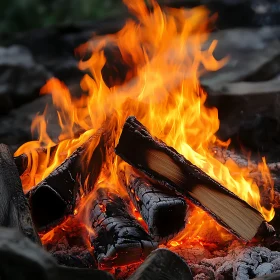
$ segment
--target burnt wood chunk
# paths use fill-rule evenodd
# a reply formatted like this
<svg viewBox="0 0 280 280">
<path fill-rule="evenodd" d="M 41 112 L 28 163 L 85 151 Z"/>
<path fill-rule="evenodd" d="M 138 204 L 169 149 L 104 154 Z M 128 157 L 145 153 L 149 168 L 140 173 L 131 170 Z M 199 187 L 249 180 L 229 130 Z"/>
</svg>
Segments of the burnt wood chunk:
<svg viewBox="0 0 280 280">
<path fill-rule="evenodd" d="M 105 153 L 104 135 L 93 135 L 70 156 L 33 189 L 28 192 L 27 195 L 31 208 L 32 218 L 38 230 L 41 231 L 47 230 L 61 222 L 66 216 L 73 213 L 76 204 L 76 200 L 79 193 L 79 187 L 84 185 L 87 179 L 88 184 L 86 186 L 93 187 L 100 173 L 104 161 Z M 84 189 L 85 194 L 91 190 L 89 189 Z M 92 150 L 92 145 L 95 146 L 92 153 L 88 153 Z"/>
<path fill-rule="evenodd" d="M 27 199 L 24 195 L 18 171 L 16 166 L 12 155 L 6 145 L 0 143 L 0 193 L 1 197 L 0 210 L 0 225 L 6 227 L 17 228 L 26 236 L 33 241 L 40 244 L 40 240 L 38 235 L 35 229 L 32 221 L 29 207 Z"/>
<path fill-rule="evenodd" d="M 13 157 L 18 170 L 19 175 L 21 176 L 24 172 L 26 169 L 28 165 L 28 157 L 26 154 L 22 154 L 18 156 Z"/>
<path fill-rule="evenodd" d="M 121 158 L 153 179 L 164 185 L 172 190 L 187 196 L 192 202 L 206 211 L 220 224 L 236 236 L 245 240 L 250 240 L 254 237 L 264 220 L 263 216 L 259 212 L 226 188 L 212 178 L 181 155 L 174 149 L 157 139 L 152 137 L 145 127 L 133 117 L 129 117 L 125 123 L 123 129 L 119 142 L 116 148 L 116 152 Z"/>
<path fill-rule="evenodd" d="M 166 249 L 157 249 L 149 255 L 149 256 L 144 262 L 128 280 L 139 280 L 143 279 L 148 280 L 159 280 L 163 279 L 174 280 L 192 280 L 193 278 L 190 269 L 184 260 L 176 254 Z"/>
<path fill-rule="evenodd" d="M 41 247 L 35 244 L 14 229 L 0 228 L 0 254 L 1 258 L 0 267 L 0 279 L 13 279 L 26 280 L 33 279 L 56 280 L 81 280 L 85 279 L 106 280 L 114 280 L 113 276 L 106 272 L 90 268 L 91 269 L 71 268 L 58 265 L 53 257 Z"/>
<path fill-rule="evenodd" d="M 152 184 L 147 178 L 138 174 L 129 166 L 125 166 L 120 172 L 119 176 L 129 195 L 134 205 L 137 209 L 148 226 L 149 232 L 153 238 L 155 240 L 162 243 L 166 242 L 178 234 L 180 230 L 184 229 L 186 222 L 186 216 L 188 207 L 184 198 L 183 197 L 172 192 L 156 183 Z"/>
<path fill-rule="evenodd" d="M 101 188 L 96 191 L 96 196 L 89 210 L 89 220 L 94 233 L 91 237 L 91 243 L 94 248 L 94 253 L 100 268 L 110 268 L 114 266 L 121 266 L 141 261 L 145 259 L 149 254 L 153 250 L 157 247 L 157 245 L 137 221 L 129 212 L 130 212 L 124 200 L 106 188 Z"/>
</svg>

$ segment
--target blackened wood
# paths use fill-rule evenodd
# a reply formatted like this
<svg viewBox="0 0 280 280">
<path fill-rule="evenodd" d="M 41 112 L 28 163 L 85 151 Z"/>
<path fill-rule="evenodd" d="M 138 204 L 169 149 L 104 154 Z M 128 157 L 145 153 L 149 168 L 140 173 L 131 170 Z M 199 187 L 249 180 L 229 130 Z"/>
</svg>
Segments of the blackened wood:
<svg viewBox="0 0 280 280">
<path fill-rule="evenodd" d="M 96 196 L 89 210 L 89 220 L 94 233 L 91 237 L 91 243 L 94 248 L 94 253 L 98 262 L 99 267 L 104 268 L 110 268 L 114 266 L 121 266 L 141 261 L 147 257 L 151 251 L 157 247 L 157 243 L 152 241 L 152 239 L 145 231 L 133 216 L 128 212 L 130 212 L 124 200 L 106 188 L 101 188 L 96 191 Z"/>
<path fill-rule="evenodd" d="M 137 209 L 148 226 L 149 232 L 153 238 L 155 240 L 162 243 L 166 242 L 176 235 L 185 227 L 186 221 L 186 216 L 188 207 L 186 201 L 183 197 L 172 192 L 156 183 L 154 184 L 150 183 L 145 177 L 138 174 L 129 166 L 125 166 L 123 170 L 121 171 L 119 176 L 123 184 L 126 188 L 131 199 L 134 205 Z"/>
<path fill-rule="evenodd" d="M 192 280 L 193 278 L 190 269 L 184 260 L 176 254 L 166 249 L 157 249 L 149 255 L 149 256 L 144 262 L 128 280 L 143 280 L 141 279 L 150 280 L 159 280 L 163 279 L 174 280 Z"/>
<path fill-rule="evenodd" d="M 107 272 L 95 269 L 87 269 L 75 268 L 71 268 L 63 266 L 59 266 L 58 273 L 58 278 L 56 279 L 63 280 L 114 280 L 113 276 Z"/>
<path fill-rule="evenodd" d="M 68 266 L 66 267 L 87 268 L 97 268 L 96 261 L 92 254 L 89 251 L 89 250 L 73 246 L 70 250 L 62 250 L 54 252 L 52 255 L 56 260 L 59 265 Z"/>
<path fill-rule="evenodd" d="M 40 240 L 38 235 L 35 229 L 32 221 L 29 207 L 28 202 L 24 195 L 18 171 L 8 147 L 4 144 L 0 144 L 0 196 L 1 200 L 0 207 L 0 225 L 6 227 L 18 228 L 22 233 L 33 241 L 40 244 Z"/>
<path fill-rule="evenodd" d="M 14 229 L 0 228 L 0 279 L 7 279 L 28 280 L 32 279 L 57 280 L 78 280 L 89 279 L 112 280 L 114 279 L 112 275 L 104 271 L 89 269 L 66 268 L 66 267 L 58 265 L 53 257 L 41 247 L 35 244 Z"/>
<path fill-rule="evenodd" d="M 105 150 L 104 135 L 99 133 L 91 137 L 82 145 L 68 158 L 62 163 L 41 182 L 33 189 L 28 192 L 27 195 L 31 208 L 32 218 L 38 230 L 43 231 L 49 229 L 57 224 L 68 215 L 73 213 L 76 203 L 77 196 L 79 193 L 79 187 L 84 185 L 87 179 L 89 189 L 83 189 L 85 193 L 89 192 L 94 185 L 100 173 L 105 157 Z M 92 154 L 88 155 L 88 150 L 93 148 Z M 85 162 L 89 159 L 88 163 Z"/>
<path fill-rule="evenodd" d="M 36 152 L 38 157 L 38 160 L 39 162 L 49 156 L 49 162 L 51 163 L 57 150 L 58 146 L 59 145 L 55 145 L 49 148 L 43 147 L 38 148 L 31 152 Z M 30 170 L 26 168 L 28 168 L 29 155 L 30 157 L 31 155 L 23 153 L 17 156 L 14 156 L 14 160 L 18 169 L 20 177 L 24 172 L 30 172 Z M 80 129 L 74 133 L 74 137 L 72 138 L 77 138 L 86 131 Z M 61 141 L 62 141 L 66 139 L 62 139 Z M 31 162 L 30 166 L 30 168 L 32 164 Z"/>
<path fill-rule="evenodd" d="M 23 174 L 26 169 L 28 165 L 28 158 L 26 154 L 22 154 L 18 156 L 13 157 L 18 170 L 20 177 Z"/>
<path fill-rule="evenodd" d="M 123 129 L 119 142 L 115 150 L 118 155 L 128 163 L 142 171 L 147 175 L 161 184 L 186 196 L 197 205 L 206 211 L 220 224 L 236 236 L 245 240 L 250 240 L 257 231 L 264 219 L 258 211 L 209 176 L 204 172 L 182 156 L 176 150 L 157 139 L 152 137 L 145 127 L 133 117 L 129 117 L 125 123 Z M 151 161 L 160 156 L 175 170 L 178 176 L 174 179 L 173 175 L 168 175 L 169 169 L 162 166 L 155 166 L 151 167 Z M 237 209 L 242 215 L 235 213 L 235 217 L 238 224 L 232 224 L 233 214 Z M 216 203 L 221 204 L 217 208 L 213 204 L 214 198 Z M 249 228 L 247 218 L 250 220 L 250 232 L 246 232 Z M 163 160 L 158 158 L 157 162 Z"/>
</svg>

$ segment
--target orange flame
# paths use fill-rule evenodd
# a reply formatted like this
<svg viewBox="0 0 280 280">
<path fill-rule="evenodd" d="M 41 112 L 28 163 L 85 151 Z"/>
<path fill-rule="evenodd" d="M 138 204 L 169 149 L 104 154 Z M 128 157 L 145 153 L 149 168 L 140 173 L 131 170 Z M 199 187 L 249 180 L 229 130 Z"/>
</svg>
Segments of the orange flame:
<svg viewBox="0 0 280 280">
<path fill-rule="evenodd" d="M 215 134 L 219 128 L 218 112 L 216 108 L 208 108 L 204 105 L 207 96 L 199 84 L 199 77 L 206 71 L 215 71 L 226 63 L 227 59 L 218 61 L 212 56 L 218 41 L 213 41 L 207 49 L 204 45 L 208 37 L 209 27 L 213 20 L 205 8 L 200 7 L 189 10 L 179 9 L 167 9 L 164 13 L 156 2 L 152 1 L 152 12 L 147 9 L 144 0 L 135 1 L 123 0 L 129 8 L 137 17 L 138 22 L 129 19 L 123 29 L 115 34 L 95 38 L 77 49 L 80 54 L 91 52 L 90 58 L 79 62 L 79 68 L 88 72 L 81 81 L 81 88 L 88 93 L 77 99 L 72 98 L 69 91 L 63 83 L 53 78 L 42 88 L 41 93 L 45 94 L 51 92 L 54 105 L 57 109 L 58 119 L 62 130 L 55 152 L 50 151 L 55 144 L 46 133 L 47 121 L 45 115 L 37 117 L 32 124 L 40 130 L 40 140 L 27 143 L 20 147 L 15 154 L 27 153 L 29 157 L 28 171 L 21 177 L 26 191 L 43 179 L 78 147 L 83 143 L 106 122 L 105 131 L 111 131 L 112 149 L 120 136 L 122 126 L 129 115 L 135 115 L 149 130 L 151 134 L 163 140 L 208 174 L 260 211 L 267 221 L 273 219 L 274 211 L 270 204 L 266 209 L 261 203 L 259 188 L 254 181 L 248 179 L 248 170 L 239 168 L 234 162 L 220 163 L 209 150 L 209 146 L 218 144 L 222 146 L 228 145 L 216 139 Z M 109 87 L 103 79 L 102 70 L 106 63 L 104 47 L 115 47 L 119 49 L 123 63 L 130 66 L 126 73 L 123 83 Z M 121 189 L 118 182 L 117 171 L 121 160 L 108 150 L 109 158 L 99 180 Z M 220 227 L 202 211 L 196 210 L 188 223 L 199 224 L 194 234 L 190 235 L 191 224 L 189 224 L 183 236 L 198 236 L 202 227 Z M 46 153 L 42 156 L 38 156 L 37 148 L 46 147 Z M 73 138 L 78 130 L 86 131 L 77 138 Z M 180 242 L 180 238 L 171 244 L 173 246 Z M 269 178 L 266 185 L 272 185 Z M 227 234 L 221 230 L 221 234 Z"/>
</svg>

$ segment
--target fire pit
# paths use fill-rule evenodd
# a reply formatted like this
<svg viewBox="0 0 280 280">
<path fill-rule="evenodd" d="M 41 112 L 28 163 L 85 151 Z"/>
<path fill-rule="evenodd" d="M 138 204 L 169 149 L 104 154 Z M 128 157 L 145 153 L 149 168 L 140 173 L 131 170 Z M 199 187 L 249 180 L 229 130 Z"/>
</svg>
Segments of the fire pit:
<svg viewBox="0 0 280 280">
<path fill-rule="evenodd" d="M 17 149 L 13 158 L 5 145 L 0 145 L 0 170 L 2 201 L 0 216 L 1 226 L 19 229 L 29 240 L 12 230 L 4 229 L 0 234 L 0 251 L 5 257 L 8 253 L 16 265 L 7 265 L 7 276 L 14 267 L 21 267 L 20 261 L 27 264 L 23 271 L 27 276 L 32 266 L 48 279 L 64 278 L 83 279 L 204 279 L 251 279 L 271 274 L 268 279 L 277 279 L 280 268 L 279 226 L 277 222 L 280 197 L 277 188 L 280 165 L 277 161 L 267 162 L 266 157 L 251 158 L 243 152 L 229 150 L 230 140 L 221 139 L 216 135 L 219 128 L 218 110 L 207 103 L 207 92 L 214 88 L 209 81 L 201 86 L 200 79 L 207 72 L 219 70 L 227 64 L 230 58 L 226 56 L 217 61 L 213 54 L 218 43 L 216 39 L 207 45 L 206 40 L 215 20 L 204 6 L 191 9 L 163 9 L 155 2 L 149 7 L 142 1 L 124 0 L 125 4 L 134 15 L 118 33 L 96 37 L 76 49 L 80 58 L 79 69 L 86 72 L 80 83 L 83 94 L 73 97 L 65 84 L 56 78 L 50 78 L 41 90 L 41 94 L 51 94 L 61 132 L 56 142 L 48 133 L 48 108 L 33 120 L 32 128 L 39 132 L 39 140 L 27 142 Z M 241 91 L 245 94 L 252 89 L 233 82 L 229 87 L 216 90 Z M 14 250 L 14 244 L 18 244 L 22 252 Z M 115 58 L 108 59 L 108 53 Z"/>
</svg>

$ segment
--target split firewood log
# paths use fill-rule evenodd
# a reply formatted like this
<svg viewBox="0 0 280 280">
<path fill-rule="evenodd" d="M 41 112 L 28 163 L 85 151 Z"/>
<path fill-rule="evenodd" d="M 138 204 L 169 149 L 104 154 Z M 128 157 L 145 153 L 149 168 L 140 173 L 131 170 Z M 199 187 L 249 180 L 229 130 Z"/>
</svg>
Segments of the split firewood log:
<svg viewBox="0 0 280 280">
<path fill-rule="evenodd" d="M 75 208 L 77 198 L 80 186 L 84 186 L 87 179 L 90 189 L 83 189 L 84 193 L 88 193 L 94 185 L 100 173 L 105 157 L 105 141 L 103 133 L 98 133 L 91 137 L 82 145 L 68 158 L 63 162 L 48 176 L 35 187 L 26 194 L 29 200 L 33 220 L 38 230 L 41 231 L 47 230 L 61 222 L 67 215 L 72 214 Z"/>
<path fill-rule="evenodd" d="M 246 240 L 250 240 L 255 236 L 264 220 L 263 216 L 254 208 L 216 181 L 181 155 L 174 149 L 157 139 L 152 137 L 145 127 L 133 117 L 129 117 L 125 123 L 123 129 L 119 142 L 116 148 L 116 152 L 121 158 L 153 179 L 170 189 L 186 196 L 197 205 L 209 213 L 216 221 L 238 237 Z"/>
</svg>

